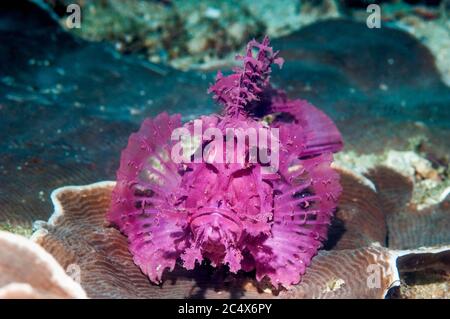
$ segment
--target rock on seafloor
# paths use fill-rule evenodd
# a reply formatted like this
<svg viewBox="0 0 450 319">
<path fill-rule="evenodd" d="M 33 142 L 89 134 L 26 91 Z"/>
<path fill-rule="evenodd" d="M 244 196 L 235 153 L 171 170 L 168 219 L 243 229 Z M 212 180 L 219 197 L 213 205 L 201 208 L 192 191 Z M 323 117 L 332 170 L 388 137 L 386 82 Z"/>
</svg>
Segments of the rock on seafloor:
<svg viewBox="0 0 450 319">
<path fill-rule="evenodd" d="M 145 58 L 158 63 L 166 63 L 181 69 L 202 68 L 232 61 L 237 50 L 243 49 L 243 44 L 255 37 L 261 37 L 265 34 L 274 37 L 294 31 L 303 26 L 322 19 L 339 16 L 336 0 L 305 1 L 279 0 L 275 2 L 271 0 L 212 0 L 192 1 L 179 0 L 161 1 L 129 0 L 125 2 L 121 0 L 98 1 L 46 0 L 54 12 L 58 15 L 57 19 L 62 26 L 66 27 L 65 7 L 70 4 L 75 3 L 79 5 L 83 14 L 83 28 L 67 30 L 85 39 L 96 41 L 110 41 L 119 52 L 140 52 Z"/>
<path fill-rule="evenodd" d="M 0 299 L 7 298 L 11 299 L 20 298 L 86 298 L 86 294 L 79 284 L 73 280 L 50 254 L 40 246 L 26 238 L 21 236 L 6 232 L 0 231 Z"/>
</svg>

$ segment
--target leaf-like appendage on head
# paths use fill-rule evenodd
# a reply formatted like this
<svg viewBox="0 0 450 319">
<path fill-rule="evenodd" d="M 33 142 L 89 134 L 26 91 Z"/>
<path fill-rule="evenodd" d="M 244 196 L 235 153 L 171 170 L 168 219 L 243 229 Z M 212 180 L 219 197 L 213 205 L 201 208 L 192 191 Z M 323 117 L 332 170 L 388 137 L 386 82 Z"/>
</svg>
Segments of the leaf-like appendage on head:
<svg viewBox="0 0 450 319">
<path fill-rule="evenodd" d="M 269 38 L 266 36 L 261 43 L 254 40 L 250 41 L 247 46 L 246 53 L 244 56 L 239 55 L 235 58 L 242 61 L 243 67 L 236 67 L 231 75 L 225 76 L 219 71 L 216 78 L 216 83 L 209 88 L 209 93 L 214 93 L 215 100 L 224 105 L 226 114 L 232 116 L 246 116 L 246 107 L 250 102 L 259 100 L 262 93 L 270 84 L 271 65 L 275 62 L 280 68 L 283 64 L 283 59 L 278 56 L 278 51 L 274 52 L 270 44 Z M 258 50 L 255 56 L 254 50 Z"/>
</svg>

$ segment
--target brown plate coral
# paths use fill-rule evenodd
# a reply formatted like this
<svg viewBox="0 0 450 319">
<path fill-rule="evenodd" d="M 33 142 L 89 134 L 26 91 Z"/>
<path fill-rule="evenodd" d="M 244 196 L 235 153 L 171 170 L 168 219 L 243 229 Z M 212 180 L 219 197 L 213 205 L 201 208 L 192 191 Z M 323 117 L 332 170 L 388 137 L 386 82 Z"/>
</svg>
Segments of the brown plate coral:
<svg viewBox="0 0 450 319">
<path fill-rule="evenodd" d="M 64 268 L 74 264 L 80 268 L 80 282 L 88 297 L 95 298 L 270 298 L 382 298 L 392 295 L 391 288 L 401 286 L 402 274 L 409 274 L 429 269 L 437 269 L 448 272 L 450 247 L 445 245 L 426 248 L 418 248 L 430 242 L 424 238 L 407 236 L 395 237 L 395 249 L 390 248 L 389 233 L 404 233 L 416 226 L 424 231 L 433 226 L 426 221 L 429 215 L 437 216 L 448 225 L 450 211 L 447 198 L 437 206 L 420 212 L 408 209 L 408 195 L 413 188 L 407 178 L 387 168 L 379 168 L 371 172 L 370 178 L 339 168 L 343 190 L 339 204 L 339 208 L 330 230 L 329 239 L 325 246 L 313 260 L 301 283 L 288 289 L 273 291 L 268 286 L 254 281 L 251 273 L 230 274 L 224 269 L 215 269 L 203 264 L 190 271 L 177 266 L 174 272 L 164 274 L 167 278 L 162 285 L 153 285 L 134 263 L 128 250 L 127 239 L 121 233 L 106 222 L 105 215 L 108 210 L 114 182 L 101 182 L 85 186 L 69 186 L 55 190 L 51 196 L 56 210 L 47 223 L 40 223 L 32 239 L 53 255 Z M 437 232 L 434 236 L 444 243 L 448 228 L 444 225 L 441 233 Z M 406 195 L 392 200 L 392 192 Z M 422 218 L 413 218 L 420 213 Z M 410 214 L 408 218 L 401 218 L 406 214 Z"/>
</svg>

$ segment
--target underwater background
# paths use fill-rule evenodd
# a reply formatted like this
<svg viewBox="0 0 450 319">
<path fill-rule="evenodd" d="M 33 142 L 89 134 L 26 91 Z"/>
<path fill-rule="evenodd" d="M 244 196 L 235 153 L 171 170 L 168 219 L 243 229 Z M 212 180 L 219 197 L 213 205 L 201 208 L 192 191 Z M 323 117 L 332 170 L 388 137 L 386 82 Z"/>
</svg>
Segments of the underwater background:
<svg viewBox="0 0 450 319">
<path fill-rule="evenodd" d="M 163 112 L 181 113 L 184 121 L 218 111 L 219 107 L 206 92 L 218 69 L 229 70 L 233 66 L 235 53 L 242 53 L 248 40 L 269 35 L 273 46 L 285 60 L 284 68 L 274 70 L 272 80 L 274 86 L 284 88 L 290 97 L 306 99 L 333 119 L 343 136 L 345 147 L 334 159 L 339 166 L 363 173 L 378 165 L 384 165 L 410 178 L 414 184 L 410 205 L 422 210 L 446 202 L 445 208 L 431 214 L 425 227 L 400 223 L 409 231 L 426 232 L 418 235 L 420 246 L 448 245 L 450 241 L 449 189 L 450 185 L 450 6 L 449 0 L 407 1 L 310 0 L 246 1 L 119 0 L 93 1 L 42 0 L 38 1 L 3 1 L 0 7 L 0 229 L 30 236 L 35 220 L 47 220 L 53 209 L 49 196 L 53 189 L 66 185 L 82 185 L 104 180 L 114 180 L 122 149 L 126 146 L 129 135 L 138 129 L 144 118 Z M 403 291 L 402 297 L 449 297 L 449 263 L 421 281 L 426 282 Z M 81 9 L 81 29 L 67 26 L 67 5 L 77 3 Z M 365 9 L 373 2 L 381 7 L 381 27 L 370 28 L 367 23 L 370 13 Z"/>
</svg>

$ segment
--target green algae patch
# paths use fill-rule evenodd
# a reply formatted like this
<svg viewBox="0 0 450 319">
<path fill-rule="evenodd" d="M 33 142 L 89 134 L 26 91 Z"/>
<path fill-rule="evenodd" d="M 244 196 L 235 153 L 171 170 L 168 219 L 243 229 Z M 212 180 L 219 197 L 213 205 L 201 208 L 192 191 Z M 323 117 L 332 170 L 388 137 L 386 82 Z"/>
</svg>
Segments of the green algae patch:
<svg viewBox="0 0 450 319">
<path fill-rule="evenodd" d="M 12 225 L 9 223 L 0 223 L 0 231 L 5 231 L 24 236 L 25 237 L 29 238 L 32 234 L 32 227 L 30 226 Z"/>
</svg>

